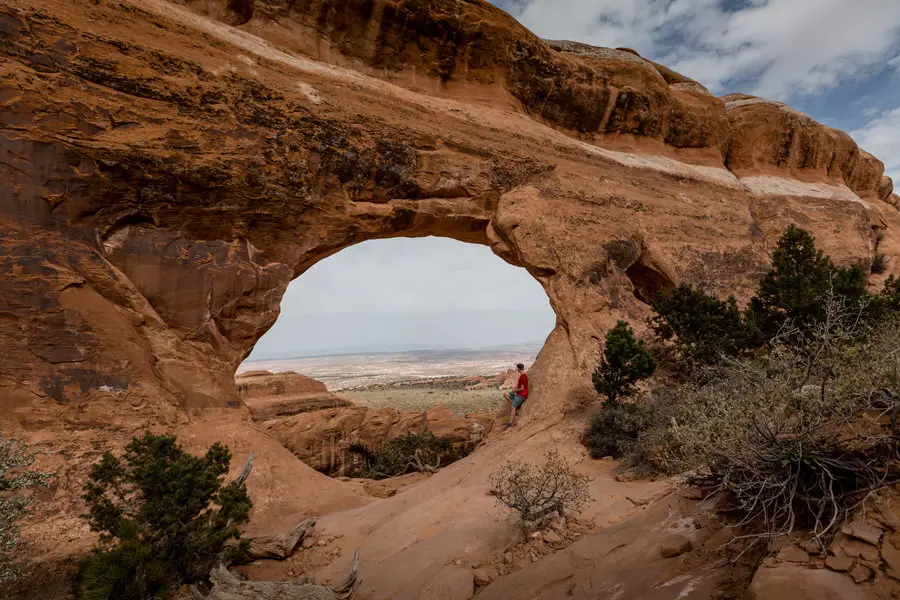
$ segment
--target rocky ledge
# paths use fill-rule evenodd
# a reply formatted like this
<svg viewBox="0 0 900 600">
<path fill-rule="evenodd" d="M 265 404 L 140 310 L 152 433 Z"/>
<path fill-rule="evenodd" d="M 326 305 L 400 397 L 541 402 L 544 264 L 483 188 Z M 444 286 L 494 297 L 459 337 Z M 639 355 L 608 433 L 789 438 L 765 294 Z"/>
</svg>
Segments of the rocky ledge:
<svg viewBox="0 0 900 600">
<path fill-rule="evenodd" d="M 249 408 L 254 419 L 263 421 L 277 417 L 295 415 L 301 413 L 339 407 L 351 407 L 353 403 L 327 390 L 325 384 L 309 377 L 295 372 L 272 373 L 268 371 L 248 371 L 235 376 L 235 383 L 238 394 Z"/>
</svg>

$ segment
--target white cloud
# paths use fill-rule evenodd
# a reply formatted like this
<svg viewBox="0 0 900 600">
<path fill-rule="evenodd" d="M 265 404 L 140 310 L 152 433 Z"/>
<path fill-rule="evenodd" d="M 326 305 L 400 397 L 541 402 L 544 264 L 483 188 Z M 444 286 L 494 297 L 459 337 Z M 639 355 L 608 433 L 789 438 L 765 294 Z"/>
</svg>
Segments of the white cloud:
<svg viewBox="0 0 900 600">
<path fill-rule="evenodd" d="M 885 164 L 887 175 L 891 176 L 895 183 L 895 189 L 900 191 L 900 106 L 884 113 L 868 122 L 864 127 L 849 133 L 864 150 L 880 158 Z"/>
<path fill-rule="evenodd" d="M 572 39 L 600 46 L 627 46 L 664 63 L 705 84 L 717 92 L 723 92 L 728 82 L 750 82 L 747 90 L 767 97 L 786 99 L 837 85 L 843 80 L 869 74 L 885 66 L 900 68 L 897 46 L 900 41 L 900 3 L 896 0 L 766 0 L 747 2 L 738 10 L 726 10 L 720 0 L 526 0 L 515 15 L 527 26 L 544 38 Z"/>
</svg>

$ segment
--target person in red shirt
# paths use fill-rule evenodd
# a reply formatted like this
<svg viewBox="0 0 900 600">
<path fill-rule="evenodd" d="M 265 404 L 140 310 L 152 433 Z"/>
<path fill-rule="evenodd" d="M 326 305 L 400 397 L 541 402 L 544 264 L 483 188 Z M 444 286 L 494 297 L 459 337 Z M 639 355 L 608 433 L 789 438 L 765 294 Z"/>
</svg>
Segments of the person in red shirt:
<svg viewBox="0 0 900 600">
<path fill-rule="evenodd" d="M 514 421 L 517 411 L 524 403 L 528 399 L 529 389 L 528 378 L 523 364 L 519 362 L 516 366 L 519 376 L 515 390 L 509 392 L 508 397 L 512 405 L 510 417 L 505 429 L 511 428 L 514 424 Z"/>
</svg>

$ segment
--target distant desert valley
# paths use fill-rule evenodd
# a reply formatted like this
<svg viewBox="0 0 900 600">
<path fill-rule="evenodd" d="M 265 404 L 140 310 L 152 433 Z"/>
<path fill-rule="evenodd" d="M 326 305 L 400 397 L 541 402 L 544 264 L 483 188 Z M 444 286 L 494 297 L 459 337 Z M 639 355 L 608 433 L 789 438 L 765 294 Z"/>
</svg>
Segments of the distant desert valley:
<svg viewBox="0 0 900 600">
<path fill-rule="evenodd" d="M 288 359 L 245 361 L 237 371 L 236 378 L 239 384 L 244 373 L 261 370 L 275 374 L 290 371 L 302 374 L 323 383 L 327 389 L 357 404 L 375 408 L 392 407 L 404 410 L 422 410 L 442 405 L 461 416 L 468 412 L 488 412 L 498 410 L 502 405 L 501 389 L 511 389 L 509 373 L 519 361 L 529 366 L 537 356 L 541 344 L 526 344 L 487 350 L 412 351 L 400 353 L 350 354 Z"/>
</svg>

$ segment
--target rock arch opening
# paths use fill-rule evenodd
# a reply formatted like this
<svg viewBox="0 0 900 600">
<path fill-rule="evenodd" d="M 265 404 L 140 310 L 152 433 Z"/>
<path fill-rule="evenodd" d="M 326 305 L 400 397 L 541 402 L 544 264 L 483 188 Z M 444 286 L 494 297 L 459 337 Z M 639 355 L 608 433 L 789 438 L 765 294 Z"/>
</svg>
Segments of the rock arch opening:
<svg viewBox="0 0 900 600">
<path fill-rule="evenodd" d="M 278 321 L 260 340 L 238 370 L 238 377 L 249 371 L 298 371 L 326 383 L 330 391 L 411 385 L 421 382 L 450 380 L 450 387 L 466 387 L 463 381 L 452 383 L 452 379 L 493 375 L 518 362 L 531 362 L 556 323 L 556 316 L 540 283 L 525 270 L 502 261 L 486 246 L 441 237 L 399 238 L 368 240 L 341 250 L 316 263 L 291 283 L 283 297 Z M 284 381 L 272 384 L 284 388 Z"/>
</svg>

